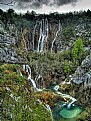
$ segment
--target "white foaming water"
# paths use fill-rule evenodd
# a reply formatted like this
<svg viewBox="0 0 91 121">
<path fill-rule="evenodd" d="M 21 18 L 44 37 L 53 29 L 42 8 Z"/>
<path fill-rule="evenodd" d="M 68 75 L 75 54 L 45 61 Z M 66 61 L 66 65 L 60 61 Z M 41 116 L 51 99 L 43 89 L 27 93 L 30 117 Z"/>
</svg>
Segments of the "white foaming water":
<svg viewBox="0 0 91 121">
<path fill-rule="evenodd" d="M 62 93 L 58 91 L 59 87 L 59 85 L 57 85 L 54 87 L 54 91 L 55 90 L 57 94 L 61 95 L 65 98 L 68 98 L 72 100 L 67 106 L 68 109 L 70 109 L 73 103 L 77 101 L 76 99 L 69 95 L 65 94 Z"/>
<path fill-rule="evenodd" d="M 40 49 L 40 44 L 42 36 L 42 21 L 40 24 L 40 34 L 38 42 L 38 48 L 37 50 L 39 53 Z"/>
<path fill-rule="evenodd" d="M 42 91 L 42 89 L 37 88 L 35 81 L 31 78 L 31 67 L 30 69 L 29 65 L 23 65 L 23 69 L 28 73 L 28 80 L 31 81 L 31 82 L 33 86 L 36 91 Z"/>
<path fill-rule="evenodd" d="M 40 34 L 38 42 L 38 47 L 37 51 L 39 52 L 43 52 L 44 48 L 44 42 L 46 41 L 47 43 L 48 35 L 48 30 L 49 32 L 48 25 L 48 20 L 47 19 L 43 19 L 41 22 L 40 27 Z"/>
<path fill-rule="evenodd" d="M 59 87 L 59 85 L 55 85 L 57 86 L 54 86 L 54 90 L 57 91 L 58 91 Z"/>
</svg>

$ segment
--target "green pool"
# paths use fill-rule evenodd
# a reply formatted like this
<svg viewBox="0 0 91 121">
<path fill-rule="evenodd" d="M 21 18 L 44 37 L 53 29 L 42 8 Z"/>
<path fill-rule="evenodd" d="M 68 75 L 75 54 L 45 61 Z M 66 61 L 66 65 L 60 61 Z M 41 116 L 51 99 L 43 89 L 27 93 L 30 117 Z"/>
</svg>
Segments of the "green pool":
<svg viewBox="0 0 91 121">
<path fill-rule="evenodd" d="M 69 109 L 66 107 L 64 107 L 60 110 L 59 115 L 63 117 L 64 118 L 74 118 L 75 117 L 82 112 L 82 110 L 79 106 L 75 106 L 73 107 L 70 109 Z"/>
</svg>

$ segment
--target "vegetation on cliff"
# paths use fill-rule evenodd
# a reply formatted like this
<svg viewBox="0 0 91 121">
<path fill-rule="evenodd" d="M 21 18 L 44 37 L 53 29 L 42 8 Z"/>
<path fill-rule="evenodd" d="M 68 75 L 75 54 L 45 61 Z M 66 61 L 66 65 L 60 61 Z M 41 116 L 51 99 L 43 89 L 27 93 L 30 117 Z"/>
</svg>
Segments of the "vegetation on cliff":
<svg viewBox="0 0 91 121">
<path fill-rule="evenodd" d="M 76 121 L 86 121 L 91 119 L 91 86 L 84 86 L 84 83 L 74 84 L 71 79 L 71 75 L 75 73 L 77 68 L 81 65 L 82 61 L 86 58 L 86 56 L 90 54 L 91 42 L 91 15 L 90 17 L 91 11 L 89 10 L 87 11 L 62 14 L 54 13 L 50 13 L 50 15 L 44 15 L 38 14 L 38 15 L 34 12 L 23 14 L 25 15 L 15 13 L 15 10 L 9 9 L 6 13 L 0 9 L 0 38 L 3 45 L 4 46 L 0 46 L 1 61 L 4 57 L 4 60 L 0 65 L 0 83 L 1 101 L 1 105 L 2 121 L 11 121 L 9 120 L 18 121 L 51 121 L 52 119 L 51 113 L 46 109 L 46 104 L 50 105 L 53 112 L 57 103 L 70 100 L 65 99 L 61 96 L 55 94 L 55 90 L 52 88 L 56 85 L 59 85 L 59 91 L 65 94 L 69 94 L 77 99 L 76 104 L 83 107 L 83 111 Z M 37 49 L 39 34 L 39 24 L 42 19 L 44 20 L 48 20 L 49 28 L 48 40 L 43 52 L 38 52 Z M 35 91 L 32 84 L 27 78 L 28 74 L 22 69 L 22 63 L 28 64 L 31 68 L 31 77 L 35 80 L 37 87 L 43 89 L 40 93 Z M 51 46 L 57 31 L 58 23 L 59 19 L 61 21 L 62 31 L 58 35 L 54 43 L 53 51 L 51 53 Z M 21 60 L 20 64 L 8 64 L 3 62 L 7 62 L 8 58 L 13 60 L 9 62 L 20 62 L 16 60 L 16 56 L 22 57 L 25 61 Z M 32 40 L 33 38 L 35 43 L 35 47 L 33 51 L 32 46 L 33 44 Z M 9 46 L 7 45 L 7 41 L 12 39 L 13 38 Z M 90 71 L 91 67 L 87 68 L 89 69 L 84 69 L 86 73 L 86 71 Z M 12 47 L 14 48 L 8 51 L 8 49 Z M 13 39 L 15 40 L 12 46 Z M 36 27 L 37 22 L 38 22 L 38 26 Z M 16 51 L 13 50 L 17 47 Z M 35 26 L 36 31 L 34 31 Z M 7 54 L 7 58 L 5 58 L 6 56 Z M 34 37 L 33 35 L 34 32 Z M 16 53 L 17 50 L 17 55 Z"/>
<path fill-rule="evenodd" d="M 41 103 L 41 104 L 39 103 L 36 95 L 38 94 L 31 92 L 31 86 L 27 80 L 24 76 L 22 78 L 17 71 L 18 69 L 19 71 L 20 66 L 15 64 L 2 64 L 0 67 L 0 82 L 1 102 L 1 120 L 4 121 L 11 121 L 9 120 L 16 121 L 34 121 L 51 121 L 50 111 L 49 113 L 46 108 L 42 105 L 45 105 Z"/>
</svg>

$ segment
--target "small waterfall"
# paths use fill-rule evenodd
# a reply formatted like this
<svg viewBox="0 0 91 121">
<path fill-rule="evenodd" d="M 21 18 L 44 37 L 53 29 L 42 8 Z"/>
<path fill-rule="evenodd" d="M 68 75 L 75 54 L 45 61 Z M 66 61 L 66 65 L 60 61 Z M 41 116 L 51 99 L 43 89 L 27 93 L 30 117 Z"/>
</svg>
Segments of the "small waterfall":
<svg viewBox="0 0 91 121">
<path fill-rule="evenodd" d="M 48 30 L 49 32 L 48 25 L 48 20 L 47 19 L 43 19 L 40 24 L 40 34 L 38 42 L 38 47 L 37 51 L 39 52 L 43 52 L 44 48 L 44 45 L 45 39 L 47 43 L 48 35 Z"/>
<path fill-rule="evenodd" d="M 71 95 L 64 94 L 58 91 L 59 87 L 59 85 L 57 85 L 54 87 L 54 91 L 55 90 L 57 94 L 61 95 L 65 98 L 68 98 L 72 100 L 67 106 L 68 109 L 70 109 L 73 103 L 77 101 L 76 99 L 70 96 Z"/>
<path fill-rule="evenodd" d="M 40 52 L 44 51 L 43 50 L 44 44 L 45 35 L 42 35 L 41 47 Z"/>
<path fill-rule="evenodd" d="M 59 19 L 58 30 L 56 33 L 54 40 L 52 42 L 51 51 L 52 53 L 54 42 L 55 42 L 60 31 L 62 31 L 61 23 Z"/>
<path fill-rule="evenodd" d="M 23 65 L 23 70 L 25 70 L 28 74 L 28 80 L 31 81 L 32 84 L 35 90 L 40 91 L 42 91 L 42 89 L 37 88 L 35 81 L 31 78 L 31 67 L 30 69 L 29 65 Z"/>
<path fill-rule="evenodd" d="M 46 27 L 45 25 L 46 29 L 46 42 L 47 42 L 49 30 L 48 23 L 47 17 L 45 21 L 46 21 Z"/>
</svg>

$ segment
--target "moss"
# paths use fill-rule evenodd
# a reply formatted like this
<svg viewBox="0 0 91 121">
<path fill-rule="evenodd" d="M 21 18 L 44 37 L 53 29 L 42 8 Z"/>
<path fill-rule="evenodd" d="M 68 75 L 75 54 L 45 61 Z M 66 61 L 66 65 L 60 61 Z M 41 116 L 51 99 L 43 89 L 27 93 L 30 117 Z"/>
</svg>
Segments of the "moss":
<svg viewBox="0 0 91 121">
<path fill-rule="evenodd" d="M 19 65 L 17 64 L 2 64 L 0 67 L 0 69 L 4 71 L 4 70 L 8 69 L 7 70 L 17 71 L 16 70 Z"/>
<path fill-rule="evenodd" d="M 89 109 L 84 109 L 84 110 L 78 117 L 78 121 L 82 120 L 83 121 L 89 121 L 87 120 L 91 118 L 90 116 L 91 110 L 91 109 L 87 108 Z"/>
</svg>

